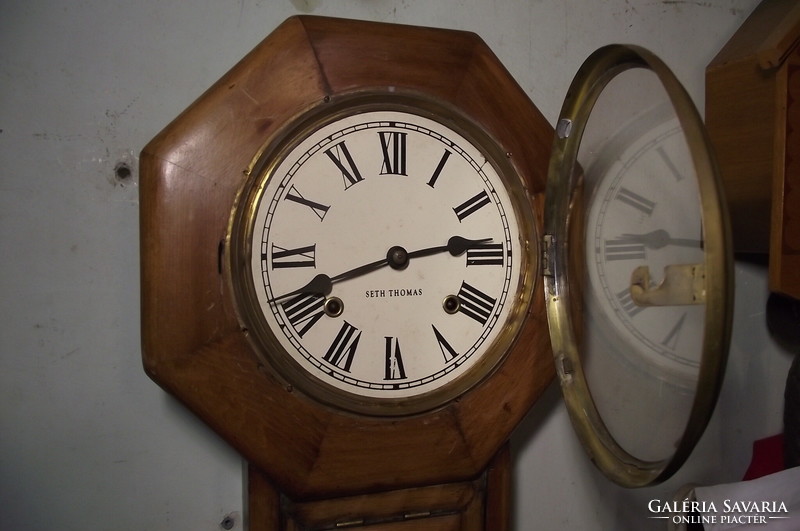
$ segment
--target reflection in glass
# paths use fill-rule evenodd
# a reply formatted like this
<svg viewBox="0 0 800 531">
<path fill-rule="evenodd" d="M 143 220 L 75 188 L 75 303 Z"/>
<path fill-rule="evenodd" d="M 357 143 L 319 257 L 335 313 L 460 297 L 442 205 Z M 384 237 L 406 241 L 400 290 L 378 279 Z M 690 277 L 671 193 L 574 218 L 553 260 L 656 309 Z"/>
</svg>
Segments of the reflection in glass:
<svg viewBox="0 0 800 531">
<path fill-rule="evenodd" d="M 584 271 L 574 272 L 584 282 L 580 342 L 582 361 L 590 392 L 611 436 L 628 452 L 643 460 L 669 459 L 681 439 L 692 406 L 703 345 L 705 310 L 703 302 L 703 268 L 704 258 L 701 210 L 695 169 L 684 135 L 664 88 L 651 70 L 636 68 L 617 75 L 600 95 L 588 120 L 577 159 L 585 174 L 580 195 L 582 218 L 573 215 L 570 233 L 582 241 Z M 630 289 L 635 272 L 640 284 L 638 291 Z"/>
</svg>

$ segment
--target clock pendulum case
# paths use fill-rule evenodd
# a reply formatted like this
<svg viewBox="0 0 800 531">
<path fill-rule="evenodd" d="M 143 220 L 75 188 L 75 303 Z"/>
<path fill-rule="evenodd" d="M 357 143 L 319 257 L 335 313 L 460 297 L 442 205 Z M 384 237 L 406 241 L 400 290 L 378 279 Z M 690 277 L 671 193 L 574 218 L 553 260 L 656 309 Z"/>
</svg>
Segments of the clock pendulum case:
<svg viewBox="0 0 800 531">
<path fill-rule="evenodd" d="M 145 147 L 140 158 L 143 363 L 148 374 L 232 444 L 247 460 L 249 529 L 327 529 L 345 526 L 390 529 L 507 529 L 510 492 L 507 438 L 556 373 L 574 426 L 591 459 L 612 481 L 631 488 L 665 480 L 681 466 L 702 434 L 716 402 L 727 355 L 732 311 L 730 237 L 716 169 L 703 126 L 687 94 L 661 60 L 639 47 L 614 45 L 602 48 L 587 59 L 572 83 L 555 132 L 481 39 L 467 32 L 305 16 L 288 19 Z"/>
<path fill-rule="evenodd" d="M 145 147 L 141 159 L 141 216 L 143 356 L 146 372 L 234 446 L 247 460 L 249 529 L 322 529 L 345 525 L 456 529 L 506 529 L 509 496 L 508 436 L 554 376 L 538 262 L 543 200 L 552 129 L 480 38 L 465 32 L 304 16 L 288 19 Z"/>
</svg>

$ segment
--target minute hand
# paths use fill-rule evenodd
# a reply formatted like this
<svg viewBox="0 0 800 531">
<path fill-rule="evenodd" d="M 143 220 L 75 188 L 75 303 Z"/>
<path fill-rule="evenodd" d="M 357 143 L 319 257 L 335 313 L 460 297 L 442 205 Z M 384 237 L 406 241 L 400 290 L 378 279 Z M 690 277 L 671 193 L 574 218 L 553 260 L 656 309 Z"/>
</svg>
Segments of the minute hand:
<svg viewBox="0 0 800 531">
<path fill-rule="evenodd" d="M 400 246 L 394 246 L 390 248 L 384 259 L 360 266 L 330 278 L 331 283 L 335 283 L 341 281 L 354 278 L 384 267 L 388 265 L 394 269 L 401 270 L 408 266 L 409 259 L 441 253 L 446 251 L 453 256 L 458 256 L 474 246 L 490 241 L 491 237 L 477 240 L 471 240 L 458 236 L 452 236 L 446 245 L 432 247 L 409 252 Z"/>
<path fill-rule="evenodd" d="M 332 277 L 325 274 L 319 274 L 303 287 L 273 298 L 269 301 L 272 302 L 302 293 L 308 293 L 326 296 L 330 294 L 334 283 L 358 277 L 387 266 L 400 270 L 406 267 L 410 259 L 437 254 L 445 251 L 456 257 L 474 247 L 492 240 L 487 238 L 472 240 L 457 236 L 452 236 L 446 245 L 432 247 L 409 252 L 399 246 L 391 247 L 384 258 L 352 269 Z"/>
<path fill-rule="evenodd" d="M 453 256 L 458 256 L 470 249 L 492 240 L 492 238 L 485 238 L 474 240 L 467 239 L 459 236 L 453 236 L 448 241 L 447 245 L 432 247 L 411 252 L 407 254 L 408 259 L 436 254 L 441 252 L 446 251 Z"/>
</svg>

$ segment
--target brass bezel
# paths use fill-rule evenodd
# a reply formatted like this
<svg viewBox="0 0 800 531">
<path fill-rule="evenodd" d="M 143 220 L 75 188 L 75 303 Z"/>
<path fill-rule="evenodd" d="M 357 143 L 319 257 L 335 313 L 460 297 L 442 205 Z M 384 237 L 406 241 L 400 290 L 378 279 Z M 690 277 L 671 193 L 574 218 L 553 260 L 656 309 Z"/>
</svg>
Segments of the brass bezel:
<svg viewBox="0 0 800 531">
<path fill-rule="evenodd" d="M 554 140 L 547 182 L 544 230 L 548 254 L 545 294 L 553 353 L 564 399 L 576 432 L 591 459 L 609 479 L 625 487 L 642 487 L 666 480 L 683 464 L 700 438 L 712 414 L 722 382 L 732 327 L 733 290 L 732 259 L 728 219 L 719 176 L 711 146 L 701 119 L 688 94 L 665 64 L 650 52 L 635 46 L 611 45 L 599 49 L 586 60 L 575 76 L 561 110 Z M 655 73 L 665 88 L 683 129 L 696 170 L 702 211 L 706 280 L 706 314 L 702 357 L 694 399 L 688 422 L 672 456 L 658 461 L 642 460 L 630 454 L 617 443 L 606 427 L 595 405 L 581 365 L 574 315 L 575 300 L 571 299 L 570 286 L 580 284 L 570 280 L 569 218 L 583 215 L 572 211 L 570 202 L 581 180 L 577 157 L 584 129 L 595 102 L 608 83 L 618 74 L 630 68 L 645 68 Z"/>
<path fill-rule="evenodd" d="M 277 134 L 265 142 L 253 159 L 231 215 L 226 241 L 227 249 L 225 267 L 227 282 L 232 291 L 238 319 L 260 360 L 284 383 L 325 405 L 357 414 L 392 417 L 420 414 L 443 406 L 475 387 L 495 370 L 512 347 L 524 324 L 539 274 L 538 236 L 531 199 L 509 153 L 503 150 L 496 140 L 476 123 L 452 106 L 424 95 L 404 91 L 373 89 L 327 98 L 299 115 Z M 497 171 L 507 190 L 525 240 L 521 244 L 521 280 L 516 295 L 510 294 L 506 304 L 514 305 L 507 322 L 496 325 L 503 327 L 500 334 L 478 363 L 457 378 L 438 389 L 403 398 L 374 398 L 344 391 L 316 378 L 301 367 L 281 345 L 263 318 L 253 285 L 251 262 L 253 228 L 256 213 L 267 182 L 283 159 L 305 138 L 319 128 L 351 115 L 375 110 L 393 110 L 407 112 L 433 120 L 455 131 L 481 150 Z"/>
</svg>

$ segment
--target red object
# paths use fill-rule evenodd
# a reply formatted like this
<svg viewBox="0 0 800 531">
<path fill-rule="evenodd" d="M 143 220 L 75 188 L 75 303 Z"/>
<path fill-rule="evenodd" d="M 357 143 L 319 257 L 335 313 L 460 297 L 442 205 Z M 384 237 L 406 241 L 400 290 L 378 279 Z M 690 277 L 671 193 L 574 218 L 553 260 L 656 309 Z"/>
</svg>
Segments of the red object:
<svg viewBox="0 0 800 531">
<path fill-rule="evenodd" d="M 781 471 L 785 469 L 783 446 L 783 434 L 777 435 L 754 441 L 751 461 L 747 470 L 743 478 L 744 481 L 758 478 Z"/>
</svg>

